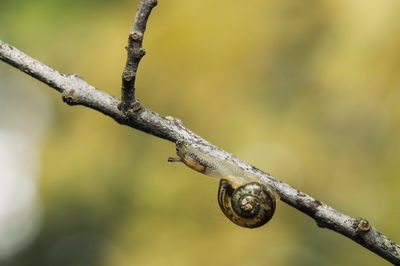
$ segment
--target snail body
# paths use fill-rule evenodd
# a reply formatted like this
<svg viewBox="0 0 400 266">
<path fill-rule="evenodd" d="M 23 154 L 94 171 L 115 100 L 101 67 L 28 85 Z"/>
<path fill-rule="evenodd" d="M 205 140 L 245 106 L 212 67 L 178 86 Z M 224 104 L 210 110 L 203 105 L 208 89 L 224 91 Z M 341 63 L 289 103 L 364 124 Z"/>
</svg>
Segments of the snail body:
<svg viewBox="0 0 400 266">
<path fill-rule="evenodd" d="M 194 170 L 211 177 L 220 178 L 218 193 L 218 203 L 223 213 L 234 223 L 240 226 L 248 228 L 254 228 L 265 224 L 271 219 L 274 213 L 276 205 L 275 194 L 269 186 L 262 184 L 258 182 L 258 177 L 227 161 L 218 158 L 212 157 L 195 148 L 186 142 L 178 141 L 176 144 L 176 152 L 179 158 L 169 158 L 168 162 L 182 162 L 186 165 Z"/>
<path fill-rule="evenodd" d="M 176 152 L 179 158 L 169 158 L 169 161 L 177 161 L 182 162 L 186 165 L 194 170 L 204 174 L 208 176 L 218 178 L 222 178 L 226 179 L 230 181 L 234 187 L 245 184 L 249 182 L 257 182 L 258 178 L 255 176 L 245 171 L 239 167 L 225 160 L 213 157 L 210 156 L 193 147 L 193 146 L 188 143 L 179 140 L 176 144 Z"/>
</svg>

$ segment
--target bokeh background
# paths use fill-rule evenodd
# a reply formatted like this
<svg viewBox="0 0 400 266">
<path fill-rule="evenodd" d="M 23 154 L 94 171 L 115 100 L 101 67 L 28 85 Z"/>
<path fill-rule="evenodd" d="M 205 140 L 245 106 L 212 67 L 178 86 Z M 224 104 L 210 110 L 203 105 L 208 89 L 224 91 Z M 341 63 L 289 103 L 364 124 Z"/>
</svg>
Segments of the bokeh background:
<svg viewBox="0 0 400 266">
<path fill-rule="evenodd" d="M 385 234 L 399 243 L 400 189 L 400 104 L 400 2 L 396 0 L 364 0 L 292 1 L 286 0 L 214 1 L 161 0 L 150 17 L 144 43 L 147 53 L 140 65 L 137 83 L 137 96 L 144 104 L 162 114 L 180 118 L 192 130 L 228 151 L 349 215 L 365 217 Z M 205 177 L 179 164 L 168 164 L 166 159 L 174 154 L 174 144 L 115 123 L 109 118 L 83 107 L 71 107 L 63 104 L 57 92 L 5 64 L 0 64 L 0 265 L 14 266 L 81 265 L 121 266 L 130 265 L 224 265 L 245 266 L 268 265 L 385 265 L 382 259 L 340 235 L 317 227 L 313 220 L 283 203 L 278 203 L 276 215 L 266 226 L 252 230 L 237 227 L 224 217 L 216 202 L 217 180 Z M 119 95 L 120 79 L 126 56 L 124 48 L 138 1 L 0 0 L 0 38 L 32 56 L 65 73 L 78 73 L 96 87 L 114 95 Z"/>
</svg>

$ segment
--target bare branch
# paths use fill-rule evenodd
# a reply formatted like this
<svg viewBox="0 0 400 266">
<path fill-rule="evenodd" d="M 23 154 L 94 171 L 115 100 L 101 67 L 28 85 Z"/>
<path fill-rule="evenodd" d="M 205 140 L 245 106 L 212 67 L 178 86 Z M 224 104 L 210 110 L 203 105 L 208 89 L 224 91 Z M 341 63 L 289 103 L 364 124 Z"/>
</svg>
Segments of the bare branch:
<svg viewBox="0 0 400 266">
<path fill-rule="evenodd" d="M 82 105 L 98 111 L 112 118 L 117 122 L 173 142 L 180 140 L 192 143 L 199 150 L 210 156 L 229 161 L 246 171 L 258 177 L 259 182 L 271 186 L 278 193 L 282 201 L 313 218 L 319 227 L 330 229 L 351 239 L 385 259 L 393 264 L 400 265 L 400 246 L 382 234 L 365 219 L 361 218 L 353 218 L 344 214 L 279 180 L 271 175 L 260 170 L 205 140 L 185 127 L 180 120 L 172 117 L 164 117 L 140 104 L 136 106 L 133 112 L 123 112 L 118 107 L 119 99 L 97 89 L 75 74 L 65 75 L 32 58 L 10 45 L 0 41 L 0 59 L 61 92 L 63 101 L 70 105 Z M 131 86 L 123 83 L 122 95 L 125 99 L 124 103 L 135 103 L 134 97 L 129 98 L 133 93 L 134 81 L 138 64 L 141 57 L 137 57 L 137 53 L 141 48 L 142 38 L 134 40 L 130 37 L 133 54 L 129 55 L 129 49 L 126 69 L 132 67 L 133 71 Z M 131 33 L 139 32 L 143 35 L 148 16 L 155 2 L 143 0 L 140 4 L 134 25 Z M 130 55 L 136 65 L 130 63 Z"/>
<path fill-rule="evenodd" d="M 76 74 L 69 75 L 63 74 L 32 58 L 10 45 L 0 41 L 0 59 L 61 92 L 63 101 L 70 105 L 82 105 L 96 110 L 112 118 L 119 123 L 174 142 L 181 140 L 196 144 L 197 148 L 210 156 L 229 161 L 258 177 L 260 182 L 273 187 L 283 201 L 311 217 L 316 221 L 318 226 L 330 229 L 351 239 L 389 261 L 395 264 L 400 264 L 400 246 L 381 233 L 365 219 L 359 218 L 353 218 L 342 213 L 281 181 L 267 173 L 260 170 L 205 140 L 185 127 L 179 119 L 168 117 L 163 117 L 142 105 L 137 111 L 131 113 L 127 116 L 117 108 L 119 99 L 112 96 L 93 87 Z"/>
<path fill-rule="evenodd" d="M 132 107 L 133 111 L 140 108 L 140 103 L 136 101 L 135 96 L 135 83 L 138 66 L 141 59 L 145 54 L 145 51 L 142 45 L 144 34 L 146 28 L 146 24 L 151 11 L 153 7 L 157 5 L 157 0 L 141 0 L 133 23 L 130 31 L 128 39 L 128 43 L 126 47 L 127 51 L 127 58 L 125 67 L 122 76 L 121 101 L 120 109 L 125 113 L 129 111 Z"/>
</svg>

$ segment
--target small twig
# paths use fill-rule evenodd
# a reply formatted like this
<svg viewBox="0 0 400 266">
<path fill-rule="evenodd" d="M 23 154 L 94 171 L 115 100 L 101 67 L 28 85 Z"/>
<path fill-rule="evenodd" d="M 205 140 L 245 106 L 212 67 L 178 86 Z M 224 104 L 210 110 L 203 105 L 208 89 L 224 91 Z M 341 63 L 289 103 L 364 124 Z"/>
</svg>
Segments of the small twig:
<svg viewBox="0 0 400 266">
<path fill-rule="evenodd" d="M 136 101 L 135 94 L 135 81 L 139 63 L 141 59 L 145 54 L 145 51 L 142 45 L 144 34 L 146 28 L 146 24 L 151 11 L 153 7 L 157 5 L 157 0 L 141 0 L 138 7 L 135 18 L 130 31 L 128 39 L 128 43 L 126 47 L 127 53 L 127 58 L 125 67 L 122 74 L 121 103 L 119 107 L 125 113 L 132 109 L 132 111 L 138 111 L 140 108 L 140 103 Z"/>
<path fill-rule="evenodd" d="M 12 46 L 0 41 L 0 59 L 61 92 L 63 100 L 69 105 L 83 105 L 101 112 L 119 123 L 174 142 L 180 139 L 194 144 L 204 153 L 222 160 L 227 160 L 258 177 L 260 183 L 272 186 L 284 202 L 313 218 L 318 226 L 335 231 L 353 240 L 393 264 L 400 265 L 400 246 L 381 233 L 364 218 L 353 218 L 340 212 L 320 201 L 300 191 L 228 153 L 220 148 L 210 143 L 183 126 L 180 120 L 170 117 L 163 117 L 144 106 L 133 116 L 127 116 L 117 108 L 119 99 L 112 96 L 93 87 L 77 75 L 65 75 L 30 57 Z"/>
</svg>

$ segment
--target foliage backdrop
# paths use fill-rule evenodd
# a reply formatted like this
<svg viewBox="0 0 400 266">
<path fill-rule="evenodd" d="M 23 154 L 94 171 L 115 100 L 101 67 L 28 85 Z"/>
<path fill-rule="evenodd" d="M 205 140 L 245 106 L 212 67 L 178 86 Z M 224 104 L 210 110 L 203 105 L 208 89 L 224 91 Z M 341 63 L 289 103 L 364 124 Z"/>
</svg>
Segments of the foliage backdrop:
<svg viewBox="0 0 400 266">
<path fill-rule="evenodd" d="M 400 106 L 400 23 L 398 18 L 400 3 L 394 0 L 262 1 L 213 1 L 160 0 L 150 18 L 144 42 L 147 53 L 140 65 L 137 83 L 137 96 L 145 104 L 162 114 L 180 118 L 189 128 L 214 143 L 301 190 L 352 216 L 363 216 L 398 243 L 400 168 Z M 116 124 L 112 120 L 83 107 L 70 107 L 62 103 L 58 93 L 1 63 L 0 72 L 3 121 L 0 125 L 0 133 L 20 122 L 21 139 L 30 138 L 34 130 L 43 125 L 34 158 L 18 161 L 18 167 L 34 164 L 33 182 L 37 192 L 34 227 L 29 235 L 0 257 L 0 265 L 103 265 L 238 265 L 382 265 L 383 261 L 375 255 L 337 234 L 318 228 L 311 219 L 282 203 L 278 204 L 274 219 L 266 226 L 252 230 L 237 227 L 223 216 L 216 203 L 217 181 L 203 176 L 181 165 L 167 163 L 166 158 L 175 154 L 173 144 Z M 135 1 L 0 0 L 0 38 L 32 56 L 65 73 L 78 73 L 96 87 L 114 95 L 119 95 L 120 77 L 126 57 L 124 47 L 137 5 Z M 27 219 L 16 233 L 1 241 L 12 241 L 34 223 Z M 9 225 L 23 218 L 13 219 L 0 213 L 1 224 Z M 5 180 L 9 173 L 2 171 L 0 178 Z M 13 210 L 13 202 L 4 208 Z"/>
</svg>

